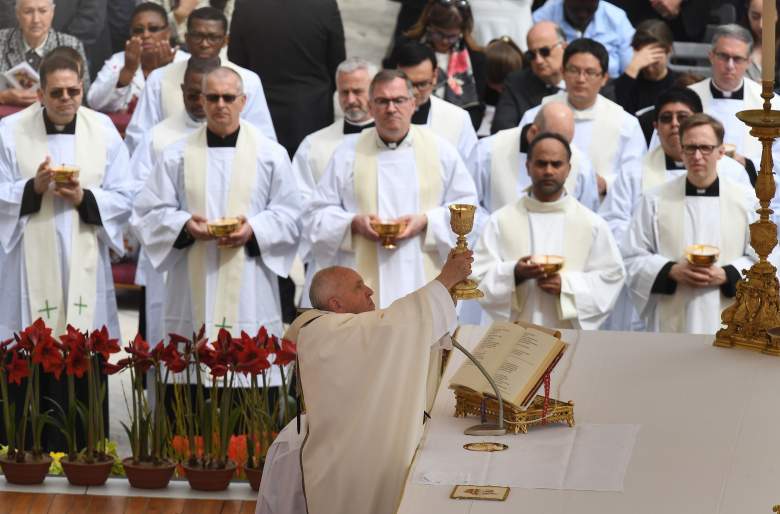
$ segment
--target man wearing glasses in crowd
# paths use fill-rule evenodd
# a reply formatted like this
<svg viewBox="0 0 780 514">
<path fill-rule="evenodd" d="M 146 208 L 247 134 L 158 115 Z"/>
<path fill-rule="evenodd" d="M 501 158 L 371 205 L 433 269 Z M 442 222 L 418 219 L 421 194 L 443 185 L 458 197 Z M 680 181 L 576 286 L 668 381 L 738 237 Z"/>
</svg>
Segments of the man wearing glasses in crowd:
<svg viewBox="0 0 780 514">
<path fill-rule="evenodd" d="M 184 109 L 180 88 L 186 67 L 186 62 L 178 61 L 154 71 L 147 78 L 146 85 L 127 128 L 125 141 L 132 154 L 148 130 L 164 119 Z M 185 39 L 189 53 L 193 56 L 203 60 L 208 60 L 218 57 L 221 49 L 228 43 L 227 29 L 228 23 L 223 13 L 214 7 L 204 7 L 194 10 L 188 19 L 188 30 Z M 241 117 L 252 123 L 268 138 L 276 141 L 276 137 L 262 85 L 258 76 L 253 72 L 229 62 L 222 62 L 224 66 L 231 68 L 241 76 L 246 94 L 246 105 L 241 112 Z"/>
<path fill-rule="evenodd" d="M 563 52 L 567 45 L 563 32 L 554 22 L 542 21 L 534 25 L 527 34 L 527 49 L 525 56 L 530 67 L 512 72 L 507 76 L 502 93 L 496 106 L 496 110 L 491 129 L 491 133 L 517 127 L 526 111 L 540 104 L 543 97 L 554 94 L 563 86 L 562 73 L 562 64 Z"/>
<path fill-rule="evenodd" d="M 609 57 L 603 45 L 586 37 L 571 42 L 565 50 L 563 57 L 563 77 L 567 90 L 544 98 L 541 102 L 558 101 L 566 103 L 575 113 L 575 130 L 573 144 L 588 155 L 597 173 L 599 192 L 603 196 L 615 178 L 621 171 L 638 165 L 647 148 L 640 125 L 634 116 L 625 112 L 621 106 L 598 93 L 608 80 L 607 72 Z M 521 127 L 532 122 L 540 108 L 536 107 L 527 111 L 520 122 Z"/>
<path fill-rule="evenodd" d="M 718 174 L 717 164 L 724 154 L 723 140 L 724 126 L 709 115 L 698 113 L 686 117 L 679 126 L 680 147 L 686 174 L 668 181 L 643 195 L 621 246 L 627 272 L 627 285 L 635 307 L 649 331 L 713 334 L 721 327 L 721 314 L 736 294 L 736 283 L 741 278 L 740 270 L 749 268 L 754 259 L 749 248 L 749 224 L 753 217 L 755 197 L 747 187 Z M 694 266 L 686 260 L 686 247 L 693 244 L 714 246 L 719 252 L 716 262 L 708 266 Z"/>
<path fill-rule="evenodd" d="M 125 42 L 125 51 L 114 54 L 103 66 L 89 91 L 87 98 L 89 105 L 94 109 L 104 112 L 114 112 L 133 109 L 146 83 L 146 79 L 151 72 L 172 62 L 186 61 L 190 54 L 170 47 L 171 34 L 165 10 L 158 4 L 151 2 L 145 2 L 135 7 L 130 24 L 130 38 Z"/>
</svg>

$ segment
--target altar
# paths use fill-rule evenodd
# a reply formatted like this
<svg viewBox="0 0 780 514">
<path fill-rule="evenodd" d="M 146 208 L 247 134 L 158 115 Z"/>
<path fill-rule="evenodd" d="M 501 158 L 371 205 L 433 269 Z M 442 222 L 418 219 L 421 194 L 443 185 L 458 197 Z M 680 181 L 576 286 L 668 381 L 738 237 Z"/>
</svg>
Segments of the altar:
<svg viewBox="0 0 780 514">
<path fill-rule="evenodd" d="M 408 474 L 399 514 L 416 514 L 425 512 L 470 514 L 489 513 L 648 513 L 723 514 L 771 513 L 773 505 L 780 503 L 780 438 L 776 437 L 780 426 L 780 376 L 777 359 L 750 351 L 712 347 L 712 336 L 588 331 L 564 331 L 563 340 L 572 344 L 552 375 L 551 396 L 575 403 L 576 425 L 639 425 L 638 433 L 627 463 L 621 491 L 591 491 L 563 489 L 526 489 L 513 487 L 505 502 L 449 499 L 453 485 L 424 485 L 415 478 L 421 455 L 442 430 L 443 423 L 459 423 L 453 416 L 455 403 L 448 379 L 466 357 L 459 353 L 452 354 L 432 412 L 434 422 L 428 430 Z M 473 348 L 485 327 L 462 327 L 459 340 L 468 348 Z M 544 427 L 508 437 L 512 453 L 512 440 L 539 437 Z M 465 452 L 461 447 L 453 447 L 451 452 Z M 524 459 L 523 452 L 517 452 L 516 459 Z"/>
</svg>

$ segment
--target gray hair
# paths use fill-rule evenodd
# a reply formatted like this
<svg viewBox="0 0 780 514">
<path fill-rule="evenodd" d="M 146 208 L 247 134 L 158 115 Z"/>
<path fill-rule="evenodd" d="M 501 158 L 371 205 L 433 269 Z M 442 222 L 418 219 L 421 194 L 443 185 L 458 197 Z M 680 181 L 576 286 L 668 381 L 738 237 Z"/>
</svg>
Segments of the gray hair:
<svg viewBox="0 0 780 514">
<path fill-rule="evenodd" d="M 238 94 L 244 94 L 243 81 L 239 73 L 231 68 L 223 66 L 220 66 L 210 71 L 203 76 L 202 88 L 205 94 L 206 89 L 206 85 L 209 77 L 215 76 L 222 78 L 229 76 L 235 77 L 237 81 L 238 85 Z"/>
<path fill-rule="evenodd" d="M 754 44 L 754 40 L 750 32 L 745 28 L 736 24 L 725 24 L 717 27 L 714 31 L 711 42 L 713 47 L 715 47 L 718 41 L 723 38 L 731 38 L 736 39 L 745 43 L 748 45 L 748 54 L 751 54 Z"/>
<path fill-rule="evenodd" d="M 405 73 L 398 69 L 383 69 L 374 76 L 369 87 L 369 98 L 373 99 L 374 88 L 379 85 L 391 82 L 397 79 L 402 79 L 406 84 L 409 97 L 414 99 L 414 87 L 411 81 Z"/>
<path fill-rule="evenodd" d="M 369 80 L 372 80 L 378 70 L 376 65 L 360 57 L 350 57 L 339 64 L 335 73 L 336 82 L 340 73 L 352 73 L 359 70 L 364 70 L 368 73 Z"/>
<path fill-rule="evenodd" d="M 16 0 L 15 3 L 15 9 L 17 10 L 19 9 L 21 4 L 24 0 Z M 55 7 L 55 3 L 54 0 L 49 0 L 49 2 L 53 8 Z"/>
<path fill-rule="evenodd" d="M 349 269 L 339 266 L 330 266 L 320 270 L 313 276 L 309 292 L 309 299 L 313 308 L 320 310 L 327 311 L 329 307 L 328 302 L 342 282 L 344 270 Z"/>
</svg>

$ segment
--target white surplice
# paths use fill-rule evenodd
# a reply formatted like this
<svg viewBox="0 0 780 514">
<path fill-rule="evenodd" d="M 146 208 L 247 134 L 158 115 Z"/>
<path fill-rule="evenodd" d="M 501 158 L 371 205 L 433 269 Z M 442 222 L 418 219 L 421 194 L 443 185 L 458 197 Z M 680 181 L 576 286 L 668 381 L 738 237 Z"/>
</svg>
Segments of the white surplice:
<svg viewBox="0 0 780 514">
<path fill-rule="evenodd" d="M 398 300 L 385 309 L 359 314 L 325 314 L 301 328 L 298 337 L 298 371 L 306 407 L 306 435 L 301 452 L 301 467 L 308 513 L 337 514 L 355 513 L 392 514 L 399 504 L 408 469 L 423 433 L 423 413 L 426 407 L 431 351 L 447 333 L 453 333 L 457 320 L 453 302 L 447 289 L 435 279 L 421 289 Z"/>
<path fill-rule="evenodd" d="M 392 250 L 385 249 L 378 244 L 379 298 L 374 299 L 379 307 L 386 307 L 395 300 L 417 289 L 427 282 L 423 265 L 423 251 L 435 252 L 439 258 L 439 266 L 443 264 L 456 238 L 450 226 L 448 205 L 454 203 L 477 204 L 477 196 L 473 181 L 455 149 L 443 138 L 433 135 L 436 139 L 441 172 L 442 193 L 439 206 L 427 212 L 427 228 L 419 236 L 397 242 L 397 248 Z M 355 252 L 352 241 L 351 222 L 358 210 L 353 177 L 355 154 L 358 137 L 349 135 L 335 152 L 317 189 L 304 211 L 303 225 L 307 227 L 305 234 L 313 258 L 319 268 L 335 265 L 356 267 Z M 411 136 L 407 136 L 395 149 L 385 148 L 377 154 L 377 202 L 378 212 L 374 213 L 382 219 L 395 219 L 403 215 L 420 213 L 420 203 L 417 171 Z M 308 305 L 308 284 L 304 287 L 303 304 Z"/>
<path fill-rule="evenodd" d="M 183 102 L 165 109 L 163 105 L 163 88 L 168 72 L 174 72 L 182 77 L 181 84 L 186 68 L 186 61 L 172 62 L 164 67 L 155 70 L 146 78 L 146 83 L 130 122 L 126 130 L 125 142 L 132 155 L 146 133 L 159 122 L 180 110 L 184 109 Z M 263 135 L 276 142 L 276 136 L 260 78 L 252 71 L 230 64 L 231 68 L 237 70 L 242 79 L 244 91 L 246 95 L 246 104 L 241 113 L 241 118 L 253 124 Z M 165 111 L 175 108 L 173 112 Z"/>
<path fill-rule="evenodd" d="M 555 202 L 540 202 L 527 194 L 514 204 L 506 206 L 492 214 L 475 249 L 474 275 L 480 279 L 480 288 L 486 296 L 479 301 L 491 320 L 521 320 L 555 328 L 598 329 L 611 310 L 624 281 L 625 273 L 618 248 L 605 221 L 568 195 Z M 561 255 L 566 262 L 561 272 L 561 295 L 555 296 L 544 292 L 537 285 L 535 280 L 526 280 L 516 286 L 514 270 L 518 260 L 527 255 Z"/>
<path fill-rule="evenodd" d="M 720 248 L 719 266 L 731 265 L 739 272 L 751 266 L 755 259 L 749 245 L 748 225 L 755 216 L 753 212 L 755 200 L 744 187 L 723 177 L 719 179 L 719 196 L 684 196 L 686 177 L 679 177 L 644 194 L 639 203 L 621 245 L 628 275 L 626 283 L 632 300 L 649 331 L 678 331 L 688 333 L 714 334 L 721 326 L 720 313 L 733 300 L 724 296 L 718 286 L 698 288 L 678 283 L 673 295 L 653 293 L 652 288 L 661 270 L 671 261 L 678 262 L 684 257 L 685 247 L 692 244 L 708 244 Z M 670 305 L 680 318 L 682 326 L 677 329 L 669 328 L 671 321 L 668 311 L 664 313 L 664 304 Z M 679 231 L 679 242 L 671 241 L 674 231 Z M 666 255 L 661 251 L 664 246 L 668 248 Z M 678 219 L 678 208 L 683 219 Z"/>
<path fill-rule="evenodd" d="M 563 102 L 573 110 L 575 121 L 575 127 L 573 143 L 589 157 L 597 174 L 603 177 L 610 187 L 618 174 L 632 166 L 639 166 L 642 157 L 648 149 L 642 130 L 636 117 L 625 112 L 622 107 L 598 94 L 595 104 L 590 109 L 578 110 L 569 103 L 566 92 L 560 92 L 542 99 L 542 104 L 554 101 Z M 523 127 L 532 122 L 542 107 L 537 106 L 526 111 L 518 126 Z"/>
<path fill-rule="evenodd" d="M 146 250 L 152 265 L 160 272 L 167 272 L 164 333 L 173 332 L 188 336 L 205 322 L 209 327 L 219 321 L 212 319 L 216 298 L 219 257 L 219 249 L 215 240 L 206 243 L 205 309 L 205 320 L 192 320 L 193 314 L 187 255 L 191 246 L 178 249 L 173 246 L 192 214 L 199 214 L 210 220 L 224 216 L 228 208 L 227 204 L 235 147 L 211 147 L 207 149 L 206 213 L 192 213 L 188 210 L 184 171 L 184 156 L 187 139 L 179 140 L 165 148 L 134 203 L 131 225 Z M 287 276 L 297 249 L 301 207 L 286 151 L 275 142 L 256 133 L 255 143 L 257 150 L 255 184 L 246 218 L 253 230 L 260 252 L 260 257 L 250 257 L 245 249 L 243 274 L 239 293 L 238 324 L 229 328 L 234 335 L 244 330 L 251 334 L 256 333 L 260 326 L 265 326 L 271 334 L 281 335 L 282 329 L 277 276 Z"/>
<path fill-rule="evenodd" d="M 93 112 L 104 128 L 105 169 L 100 187 L 89 187 L 99 209 L 101 225 L 97 232 L 98 252 L 95 314 L 92 326 L 78 328 L 93 330 L 106 325 L 112 337 L 120 337 L 116 302 L 109 253 L 109 248 L 121 256 L 124 252 L 123 231 L 130 214 L 133 185 L 128 167 L 129 156 L 120 136 L 110 119 L 104 115 Z M 16 124 L 25 111 L 3 118 L 0 124 L 0 243 L 5 254 L 2 258 L 4 293 L 0 298 L 0 325 L 11 331 L 18 331 L 27 326 L 42 314 L 30 311 L 24 255 L 24 229 L 30 215 L 20 217 L 20 209 L 27 180 L 22 178 L 16 155 Z M 72 239 L 71 216 L 74 206 L 66 200 L 55 196 L 54 201 L 57 247 L 60 257 L 62 288 L 67 299 L 69 267 L 80 264 L 70 262 Z M 75 163 L 75 136 L 71 134 L 47 135 L 47 144 L 52 163 Z M 9 334 L 0 334 L 3 338 Z"/>
<path fill-rule="evenodd" d="M 474 36 L 479 45 L 486 46 L 491 40 L 504 36 L 509 36 L 524 52 L 527 47 L 526 36 L 533 23 L 531 12 L 532 0 L 471 0 L 470 4 L 474 21 Z"/>
<path fill-rule="evenodd" d="M 463 161 L 467 162 L 478 142 L 477 136 L 472 124 L 470 116 L 466 110 L 431 94 L 430 101 L 430 107 L 426 126 L 438 135 L 442 137 L 457 149 Z"/>
</svg>

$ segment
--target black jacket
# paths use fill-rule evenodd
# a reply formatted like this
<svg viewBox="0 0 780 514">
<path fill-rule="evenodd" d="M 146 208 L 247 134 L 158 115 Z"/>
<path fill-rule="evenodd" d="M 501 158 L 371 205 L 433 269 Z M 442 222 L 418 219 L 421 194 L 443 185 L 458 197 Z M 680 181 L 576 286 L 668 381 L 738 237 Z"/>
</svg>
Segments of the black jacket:
<svg viewBox="0 0 780 514">
<path fill-rule="evenodd" d="M 304 136 L 333 123 L 333 93 L 335 89 L 335 70 L 346 55 L 342 21 L 336 0 L 241 0 L 235 7 L 232 20 L 228 56 L 231 61 L 258 74 L 261 80 L 278 139 L 292 157 Z"/>
<path fill-rule="evenodd" d="M 517 127 L 526 111 L 540 104 L 543 97 L 554 94 L 558 91 L 558 87 L 548 85 L 540 79 L 528 68 L 510 73 L 505 80 L 504 89 L 498 101 L 491 129 L 491 133 L 510 128 Z"/>
</svg>

